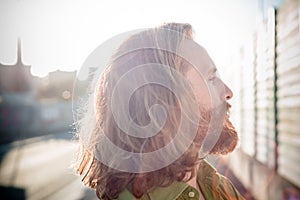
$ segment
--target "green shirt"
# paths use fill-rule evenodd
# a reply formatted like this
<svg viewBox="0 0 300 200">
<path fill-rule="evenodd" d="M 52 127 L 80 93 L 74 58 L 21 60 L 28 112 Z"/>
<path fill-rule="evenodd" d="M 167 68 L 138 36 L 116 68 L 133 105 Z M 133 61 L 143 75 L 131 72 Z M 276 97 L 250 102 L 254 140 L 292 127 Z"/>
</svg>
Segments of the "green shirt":
<svg viewBox="0 0 300 200">
<path fill-rule="evenodd" d="M 235 188 L 232 184 L 230 180 L 218 173 L 217 173 L 215 168 L 210 165 L 207 161 L 204 160 L 199 163 L 199 169 L 197 175 L 197 182 L 205 199 L 208 200 L 242 200 L 244 199 Z M 184 182 L 174 182 L 171 186 L 167 187 L 158 187 L 144 195 L 140 200 L 199 200 L 199 192 L 193 187 Z M 134 196 L 127 189 L 120 193 L 118 200 L 135 200 Z"/>
</svg>

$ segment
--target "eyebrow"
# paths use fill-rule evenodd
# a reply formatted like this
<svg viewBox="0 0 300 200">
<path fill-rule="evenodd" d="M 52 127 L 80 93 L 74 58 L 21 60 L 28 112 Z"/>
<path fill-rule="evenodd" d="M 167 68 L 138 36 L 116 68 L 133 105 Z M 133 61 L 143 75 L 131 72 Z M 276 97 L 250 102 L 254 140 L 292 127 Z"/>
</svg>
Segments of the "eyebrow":
<svg viewBox="0 0 300 200">
<path fill-rule="evenodd" d="M 213 74 L 217 72 L 217 68 L 213 67 L 215 68 L 213 68 L 209 70 L 209 74 Z"/>
</svg>

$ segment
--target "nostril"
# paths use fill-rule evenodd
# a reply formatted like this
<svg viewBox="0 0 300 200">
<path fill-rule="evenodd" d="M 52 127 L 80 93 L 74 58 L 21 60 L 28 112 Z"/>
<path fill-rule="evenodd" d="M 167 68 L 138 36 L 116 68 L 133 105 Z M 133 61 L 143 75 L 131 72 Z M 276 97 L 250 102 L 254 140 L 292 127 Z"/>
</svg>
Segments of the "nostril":
<svg viewBox="0 0 300 200">
<path fill-rule="evenodd" d="M 233 94 L 233 93 L 229 87 L 225 84 L 225 93 L 226 91 L 225 96 L 226 100 L 230 100 L 232 98 Z"/>
</svg>

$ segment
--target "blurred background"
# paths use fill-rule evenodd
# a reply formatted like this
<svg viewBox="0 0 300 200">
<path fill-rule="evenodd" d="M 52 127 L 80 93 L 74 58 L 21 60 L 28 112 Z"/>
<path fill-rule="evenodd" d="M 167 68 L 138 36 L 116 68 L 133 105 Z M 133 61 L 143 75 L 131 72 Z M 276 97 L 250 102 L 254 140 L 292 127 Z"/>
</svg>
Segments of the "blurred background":
<svg viewBox="0 0 300 200">
<path fill-rule="evenodd" d="M 73 106 L 79 101 L 73 93 L 74 82 L 81 86 L 77 88 L 78 95 L 85 92 L 88 82 L 88 73 L 79 78 L 80 68 L 89 54 L 104 41 L 120 33 L 134 29 L 152 27 L 167 22 L 189 22 L 194 28 L 197 42 L 205 47 L 215 62 L 222 77 L 233 91 L 231 118 L 239 133 L 240 145 L 233 153 L 225 157 L 209 157 L 210 161 L 224 174 L 229 177 L 242 194 L 248 199 L 266 200 L 271 199 L 300 199 L 300 11 L 300 0 L 233 0 L 147 1 L 130 0 L 126 1 L 77 1 L 65 0 L 61 1 L 13 0 L 0 0 L 0 7 L 0 184 L 0 199 L 96 199 L 94 191 L 84 187 L 71 168 L 72 161 L 76 158 L 77 142 L 73 136 Z M 91 66 L 86 72 L 92 72 L 95 66 Z"/>
</svg>

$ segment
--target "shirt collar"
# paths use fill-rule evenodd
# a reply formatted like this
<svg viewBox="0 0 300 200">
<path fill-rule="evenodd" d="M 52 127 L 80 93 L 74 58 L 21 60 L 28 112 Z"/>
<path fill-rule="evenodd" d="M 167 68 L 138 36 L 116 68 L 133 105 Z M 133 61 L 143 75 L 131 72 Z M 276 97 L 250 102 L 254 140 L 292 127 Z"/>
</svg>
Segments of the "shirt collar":
<svg viewBox="0 0 300 200">
<path fill-rule="evenodd" d="M 158 187 L 148 193 L 149 196 L 151 200 L 161 199 L 168 200 L 173 200 L 178 198 L 183 192 L 187 187 L 193 187 L 184 182 L 174 182 L 173 184 L 167 187 Z M 203 193 L 207 192 L 211 192 L 211 188 L 208 188 L 210 185 L 206 183 L 210 183 L 213 176 L 216 172 L 215 168 L 210 165 L 206 160 L 202 160 L 199 164 L 199 169 L 197 175 L 197 182 Z M 119 196 L 118 200 L 135 200 L 134 196 L 132 195 L 128 189 L 125 189 L 121 194 L 120 192 Z"/>
</svg>

